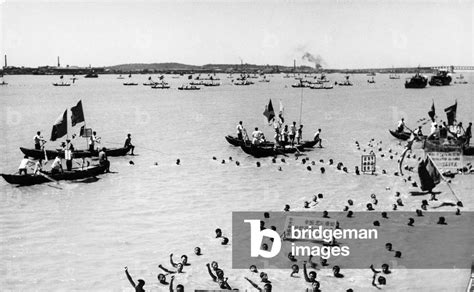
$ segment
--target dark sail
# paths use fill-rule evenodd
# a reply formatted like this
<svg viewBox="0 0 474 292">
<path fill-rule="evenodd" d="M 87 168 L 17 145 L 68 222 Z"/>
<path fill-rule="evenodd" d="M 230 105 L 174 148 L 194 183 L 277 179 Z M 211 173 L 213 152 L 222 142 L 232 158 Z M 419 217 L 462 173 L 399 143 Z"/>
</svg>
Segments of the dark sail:
<svg viewBox="0 0 474 292">
<path fill-rule="evenodd" d="M 65 110 L 65 112 L 59 117 L 58 118 L 53 126 L 51 136 L 51 141 L 55 141 L 57 139 L 62 137 L 67 134 L 67 110 Z"/>
</svg>

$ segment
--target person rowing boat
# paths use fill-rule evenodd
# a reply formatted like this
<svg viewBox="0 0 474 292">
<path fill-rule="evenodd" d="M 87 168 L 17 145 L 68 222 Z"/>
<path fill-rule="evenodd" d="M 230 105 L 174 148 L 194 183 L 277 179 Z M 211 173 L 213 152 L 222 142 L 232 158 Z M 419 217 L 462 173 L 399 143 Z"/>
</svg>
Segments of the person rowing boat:
<svg viewBox="0 0 474 292">
<path fill-rule="evenodd" d="M 33 161 L 29 160 L 28 156 L 26 154 L 23 159 L 21 161 L 18 170 L 18 172 L 21 176 L 22 172 L 24 175 L 27 175 L 27 168 L 28 166 L 32 166 L 34 163 Z"/>
<path fill-rule="evenodd" d="M 100 143 L 100 137 L 97 137 L 97 135 L 96 131 L 93 131 L 93 134 L 90 136 L 89 141 L 89 150 L 90 152 L 94 152 L 95 150 L 95 143 Z"/>
<path fill-rule="evenodd" d="M 110 172 L 109 168 L 110 166 L 110 162 L 108 160 L 106 152 L 106 148 L 104 146 L 101 151 L 99 153 L 99 165 L 104 166 L 106 172 Z"/>
<path fill-rule="evenodd" d="M 239 140 L 243 140 L 243 131 L 244 133 L 243 122 L 241 121 L 240 120 L 237 126 L 236 125 L 237 132 L 237 136 Z"/>
<path fill-rule="evenodd" d="M 397 128 L 397 132 L 403 132 L 403 131 L 405 127 L 405 125 L 404 118 L 400 118 L 402 119 L 398 122 Z"/>
<path fill-rule="evenodd" d="M 315 143 L 319 143 L 319 147 L 322 148 L 322 144 L 321 143 L 322 139 L 320 137 L 321 131 L 320 127 L 315 134 L 313 140 L 317 142 Z"/>
<path fill-rule="evenodd" d="M 42 136 L 40 131 L 37 131 L 37 133 L 34 137 L 33 139 L 35 144 L 35 148 L 36 150 L 40 150 L 46 141 L 47 140 L 44 140 Z"/>
</svg>

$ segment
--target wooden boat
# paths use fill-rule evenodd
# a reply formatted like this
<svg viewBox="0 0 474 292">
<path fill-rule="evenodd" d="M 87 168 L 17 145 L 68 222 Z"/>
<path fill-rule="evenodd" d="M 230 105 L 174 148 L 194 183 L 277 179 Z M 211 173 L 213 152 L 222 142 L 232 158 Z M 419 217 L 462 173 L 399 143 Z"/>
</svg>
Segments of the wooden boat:
<svg viewBox="0 0 474 292">
<path fill-rule="evenodd" d="M 98 74 L 94 73 L 95 72 L 91 72 L 87 74 L 83 77 L 86 78 L 98 78 Z"/>
<path fill-rule="evenodd" d="M 82 170 L 78 170 L 66 171 L 58 173 L 53 174 L 50 172 L 41 172 L 54 180 L 58 181 L 63 180 L 72 180 L 83 179 L 96 176 L 105 172 L 106 168 L 107 167 L 98 165 L 86 168 Z M 43 183 L 50 182 L 52 181 L 45 176 L 40 174 L 35 175 L 33 174 L 22 175 L 16 174 L 1 174 L 4 179 L 10 184 L 21 185 L 25 186 L 28 185 L 42 184 Z"/>
<path fill-rule="evenodd" d="M 45 151 L 43 150 L 31 149 L 20 147 L 21 152 L 30 157 L 36 159 L 45 159 Z M 106 153 L 108 157 L 124 156 L 128 153 L 130 149 L 122 147 L 123 148 L 114 148 L 106 149 Z M 98 151 L 93 151 L 93 152 L 86 150 L 75 150 L 73 153 L 74 158 L 83 158 L 94 157 L 98 156 Z M 60 158 L 64 158 L 64 151 L 61 149 L 57 150 L 46 150 L 46 153 L 48 160 L 53 160 L 58 154 Z"/>
<path fill-rule="evenodd" d="M 69 86 L 72 84 L 66 83 L 53 83 L 53 86 Z"/>
<path fill-rule="evenodd" d="M 154 85 L 150 87 L 153 89 L 169 89 L 170 87 L 167 83 L 163 84 L 161 83 L 157 83 Z"/>
<path fill-rule="evenodd" d="M 414 76 L 409 79 L 406 80 L 405 84 L 405 88 L 425 88 L 428 82 L 428 79 L 424 76 L 418 73 L 417 72 Z"/>
<path fill-rule="evenodd" d="M 264 157 L 274 156 L 286 154 L 290 154 L 294 153 L 298 150 L 297 149 L 293 147 L 279 147 L 275 148 L 272 146 L 263 146 L 243 144 L 242 146 L 241 144 L 241 149 L 246 153 L 257 158 Z"/>
<path fill-rule="evenodd" d="M 237 138 L 237 137 L 229 135 L 228 134 L 225 138 L 229 144 L 230 144 L 234 146 L 241 146 L 245 144 L 245 141 Z M 311 140 L 307 141 L 302 141 L 302 143 L 294 146 L 300 151 L 304 151 L 305 148 L 310 148 L 314 147 L 317 143 L 317 141 Z M 267 141 L 262 144 L 258 146 L 263 146 L 274 147 L 274 143 L 272 142 Z"/>
<path fill-rule="evenodd" d="M 138 84 L 139 83 L 130 82 L 126 82 L 122 84 L 125 86 L 137 86 Z"/>
<path fill-rule="evenodd" d="M 429 83 L 430 86 L 445 86 L 450 84 L 452 80 L 452 78 L 448 73 L 448 71 L 441 70 L 437 72 L 436 75 L 433 75 L 430 80 Z"/>
<path fill-rule="evenodd" d="M 409 139 L 411 135 L 411 133 L 409 132 L 401 132 L 390 130 L 389 129 L 390 134 L 396 138 L 401 140 L 405 140 L 405 141 Z M 424 135 L 420 137 L 419 140 L 424 139 L 426 139 L 427 136 Z"/>
</svg>

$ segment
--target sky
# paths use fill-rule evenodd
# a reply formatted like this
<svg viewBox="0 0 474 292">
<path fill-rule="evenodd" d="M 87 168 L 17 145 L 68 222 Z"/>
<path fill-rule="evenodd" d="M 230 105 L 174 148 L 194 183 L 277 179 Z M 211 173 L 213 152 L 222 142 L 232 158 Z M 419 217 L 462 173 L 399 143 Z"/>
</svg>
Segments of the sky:
<svg viewBox="0 0 474 292">
<path fill-rule="evenodd" d="M 81 1 L 22 1 L 0 0 L 0 54 L 8 54 L 8 66 L 29 66 L 56 65 L 58 55 L 61 59 L 61 65 L 94 66 L 104 66 L 129 63 L 148 63 L 175 62 L 198 65 L 224 63 L 274 64 L 292 66 L 294 60 L 300 65 L 315 65 L 301 57 L 306 53 L 320 57 L 324 68 L 370 68 L 414 66 L 474 65 L 474 16 L 474 0 L 361 1 L 349 0 L 321 1 L 218 1 L 126 1 L 116 2 L 95 0 Z"/>
</svg>

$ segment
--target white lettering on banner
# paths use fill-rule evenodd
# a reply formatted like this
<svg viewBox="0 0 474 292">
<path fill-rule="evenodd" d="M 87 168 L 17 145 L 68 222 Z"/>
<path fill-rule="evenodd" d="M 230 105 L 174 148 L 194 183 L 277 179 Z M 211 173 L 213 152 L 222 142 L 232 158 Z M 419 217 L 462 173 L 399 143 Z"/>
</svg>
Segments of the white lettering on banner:
<svg viewBox="0 0 474 292">
<path fill-rule="evenodd" d="M 287 216 L 285 222 L 285 234 L 287 239 L 300 239 L 302 237 L 294 236 L 298 231 L 300 232 L 307 231 L 309 226 L 314 230 L 318 230 L 318 232 L 324 233 L 324 230 L 329 229 L 334 229 L 336 225 L 336 220 L 328 218 L 320 218 L 300 216 Z"/>
<path fill-rule="evenodd" d="M 455 170 L 462 167 L 462 156 L 461 152 L 429 152 L 428 154 L 432 160 L 436 165 L 436 166 L 442 170 Z"/>
</svg>

